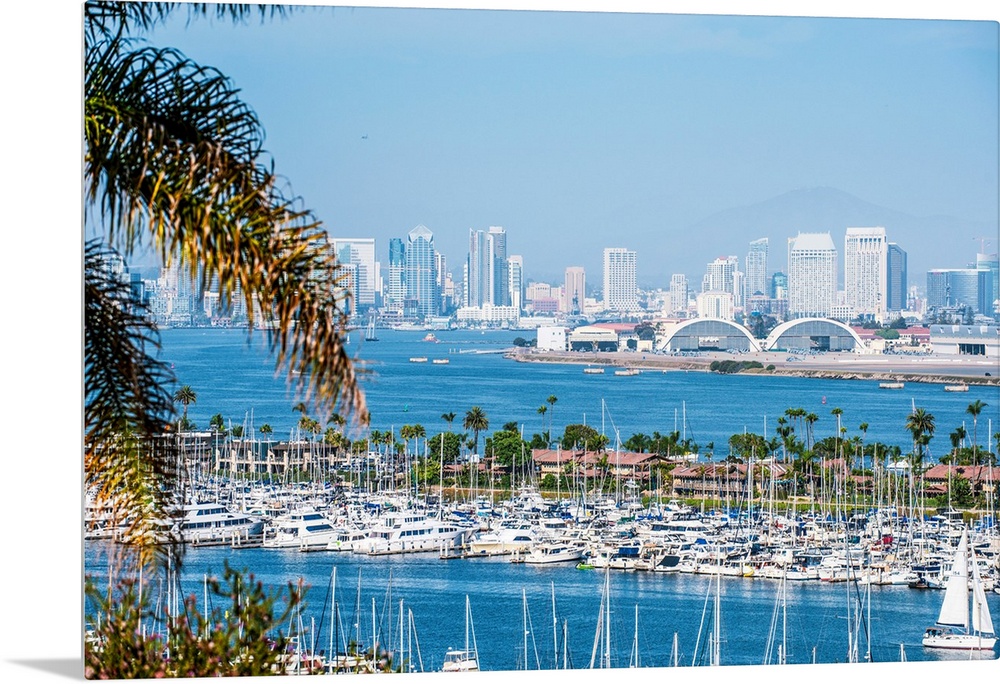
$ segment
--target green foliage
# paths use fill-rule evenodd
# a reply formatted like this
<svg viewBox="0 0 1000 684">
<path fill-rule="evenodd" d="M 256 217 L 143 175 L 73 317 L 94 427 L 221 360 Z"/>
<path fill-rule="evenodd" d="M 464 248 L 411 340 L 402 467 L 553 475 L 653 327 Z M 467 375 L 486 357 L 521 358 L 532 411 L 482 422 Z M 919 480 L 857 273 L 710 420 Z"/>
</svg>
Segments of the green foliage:
<svg viewBox="0 0 1000 684">
<path fill-rule="evenodd" d="M 875 335 L 883 339 L 890 340 L 896 340 L 900 338 L 900 335 L 898 329 L 892 328 L 884 328 L 876 331 Z"/>
<path fill-rule="evenodd" d="M 444 444 L 444 459 L 445 463 L 454 463 L 460 454 L 462 439 L 461 435 L 451 432 L 445 432 L 434 436 L 428 439 L 428 454 L 435 458 L 441 458 L 442 440 Z"/>
<path fill-rule="evenodd" d="M 571 449 L 578 448 L 593 451 L 601 451 L 608 445 L 608 439 L 605 435 L 600 435 L 595 429 L 589 426 L 580 424 L 570 424 L 565 428 L 561 443 L 563 449 Z"/>
<path fill-rule="evenodd" d="M 728 441 L 729 446 L 733 456 L 743 461 L 753 458 L 765 458 L 770 452 L 768 442 L 763 436 L 753 433 L 739 433 L 731 436 Z"/>
<path fill-rule="evenodd" d="M 193 595 L 185 598 L 181 614 L 172 617 L 168 626 L 159 620 L 151 608 L 150 587 L 141 587 L 136 580 L 121 580 L 110 594 L 100 591 L 89 578 L 86 587 L 88 621 L 95 627 L 87 636 L 84 653 L 85 676 L 90 679 L 132 679 L 161 677 L 254 676 L 279 673 L 289 640 L 279 629 L 304 597 L 304 590 L 289 583 L 286 595 L 268 593 L 252 574 L 234 570 L 226 563 L 224 571 L 224 585 L 212 577 L 206 582 L 214 604 L 208 614 L 201 612 Z M 284 612 L 275 615 L 279 603 Z"/>
<path fill-rule="evenodd" d="M 721 361 L 717 360 L 712 362 L 709 367 L 711 371 L 726 374 L 738 373 L 750 369 L 763 369 L 764 367 L 762 363 L 758 361 L 739 361 L 726 359 Z"/>
<path fill-rule="evenodd" d="M 530 460 L 530 447 L 520 436 L 518 432 L 509 430 L 501 430 L 486 439 L 485 452 L 488 456 L 495 458 L 497 462 L 505 466 L 520 465 Z"/>
</svg>

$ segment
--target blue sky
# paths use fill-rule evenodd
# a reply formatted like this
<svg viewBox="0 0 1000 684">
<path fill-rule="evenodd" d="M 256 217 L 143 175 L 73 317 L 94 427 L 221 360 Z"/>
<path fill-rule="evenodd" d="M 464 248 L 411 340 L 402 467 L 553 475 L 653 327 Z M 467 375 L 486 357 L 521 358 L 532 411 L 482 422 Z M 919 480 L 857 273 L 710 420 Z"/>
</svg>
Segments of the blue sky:
<svg viewBox="0 0 1000 684">
<path fill-rule="evenodd" d="M 149 37 L 153 44 L 178 46 L 186 54 L 231 76 L 260 116 L 277 166 L 336 236 L 375 236 L 383 259 L 390 239 L 421 223 L 430 227 L 452 270 L 460 274 L 469 228 L 507 227 L 510 253 L 523 253 L 528 277 L 552 278 L 569 265 L 584 265 L 596 283 L 603 246 L 625 246 L 654 256 L 663 283 L 674 270 L 699 278 L 705 260 L 669 250 L 671 235 L 716 212 L 762 201 L 800 187 L 830 186 L 915 217 L 940 214 L 997 224 L 997 26 L 995 22 L 460 10 L 312 8 L 286 19 L 238 26 L 208 20 L 171 22 Z M 905 245 L 918 265 L 943 236 L 930 235 Z M 713 252 L 744 255 L 746 244 L 720 244 Z M 782 269 L 779 247 L 770 267 Z"/>
</svg>

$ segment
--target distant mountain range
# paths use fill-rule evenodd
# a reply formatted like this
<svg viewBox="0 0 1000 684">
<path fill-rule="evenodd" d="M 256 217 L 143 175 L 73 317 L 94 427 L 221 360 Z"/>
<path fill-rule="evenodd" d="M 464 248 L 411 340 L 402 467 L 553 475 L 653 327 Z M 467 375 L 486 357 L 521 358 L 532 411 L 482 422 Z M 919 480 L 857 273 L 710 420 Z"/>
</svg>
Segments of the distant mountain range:
<svg viewBox="0 0 1000 684">
<path fill-rule="evenodd" d="M 996 252 L 998 239 L 997 226 L 985 222 L 973 221 L 947 216 L 919 217 L 870 203 L 835 188 L 819 187 L 794 190 L 758 203 L 720 211 L 690 226 L 690 230 L 671 236 L 672 250 L 685 255 L 685 271 L 690 278 L 704 271 L 700 266 L 720 256 L 735 255 L 740 257 L 741 268 L 750 241 L 764 237 L 769 239 L 768 268 L 770 272 L 787 270 L 787 240 L 800 232 L 829 232 L 838 251 L 842 260 L 846 227 L 884 226 L 889 242 L 896 242 L 908 253 L 909 284 L 923 284 L 926 271 L 932 268 L 962 268 L 974 260 L 981 247 L 979 237 L 987 236 L 987 252 Z M 688 285 L 698 288 L 700 281 Z"/>
</svg>

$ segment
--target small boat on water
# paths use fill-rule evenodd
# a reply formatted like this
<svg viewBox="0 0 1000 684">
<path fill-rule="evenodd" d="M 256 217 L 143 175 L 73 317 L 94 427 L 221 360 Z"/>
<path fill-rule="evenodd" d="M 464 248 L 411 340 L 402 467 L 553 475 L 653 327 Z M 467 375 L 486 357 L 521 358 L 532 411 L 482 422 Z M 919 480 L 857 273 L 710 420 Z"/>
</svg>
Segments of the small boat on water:
<svg viewBox="0 0 1000 684">
<path fill-rule="evenodd" d="M 323 514 L 314 509 L 307 507 L 291 511 L 275 518 L 271 528 L 266 531 L 262 546 L 266 548 L 297 548 L 301 550 L 325 550 L 329 543 L 337 538 L 339 532 Z"/>
<path fill-rule="evenodd" d="M 879 382 L 879 388 L 884 389 L 903 389 L 905 385 L 903 382 Z"/>
<path fill-rule="evenodd" d="M 619 369 L 614 371 L 614 376 L 634 376 L 640 374 L 639 369 L 631 368 L 626 369 Z"/>
<path fill-rule="evenodd" d="M 445 365 L 450 363 L 450 360 L 446 358 L 436 358 L 432 360 L 432 363 L 436 365 Z"/>
<path fill-rule="evenodd" d="M 943 601 L 936 624 L 926 630 L 921 643 L 926 648 L 975 651 L 992 651 L 997 641 L 974 550 L 970 548 L 967 531 L 963 531 L 948 578 Z M 972 571 L 971 593 L 969 577 L 970 558 Z"/>
<path fill-rule="evenodd" d="M 410 357 L 408 362 L 415 363 L 425 363 L 428 361 L 428 357 Z"/>
<path fill-rule="evenodd" d="M 535 546 L 519 560 L 526 564 L 547 564 L 567 562 L 578 562 L 584 558 L 586 550 L 583 546 L 559 542 L 545 542 Z"/>
<path fill-rule="evenodd" d="M 433 332 L 428 332 L 425 336 L 422 341 L 436 343 L 440 341 Z"/>
<path fill-rule="evenodd" d="M 442 672 L 463 672 L 479 670 L 478 649 L 474 629 L 470 604 L 468 594 L 466 597 L 465 642 L 464 649 L 450 649 L 446 652 Z"/>
<path fill-rule="evenodd" d="M 582 371 L 586 374 L 604 374 L 604 368 L 598 367 L 585 367 Z"/>
<path fill-rule="evenodd" d="M 969 388 L 967 384 L 963 383 L 959 384 L 945 385 L 944 387 L 944 391 L 951 392 L 967 392 Z"/>
</svg>

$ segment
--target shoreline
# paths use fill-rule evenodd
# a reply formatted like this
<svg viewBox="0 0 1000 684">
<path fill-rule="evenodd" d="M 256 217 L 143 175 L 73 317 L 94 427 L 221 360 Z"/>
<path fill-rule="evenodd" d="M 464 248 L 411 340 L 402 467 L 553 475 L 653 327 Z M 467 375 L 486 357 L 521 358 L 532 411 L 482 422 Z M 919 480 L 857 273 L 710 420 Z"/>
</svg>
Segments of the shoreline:
<svg viewBox="0 0 1000 684">
<path fill-rule="evenodd" d="M 1000 362 L 982 357 L 972 357 L 890 356 L 862 356 L 851 353 L 831 353 L 800 357 L 780 352 L 745 353 L 707 352 L 697 356 L 682 356 L 664 355 L 647 352 L 580 352 L 538 351 L 520 348 L 507 351 L 504 356 L 517 362 L 565 364 L 616 369 L 632 369 L 667 372 L 712 372 L 709 367 L 713 361 L 757 361 L 765 366 L 774 365 L 774 370 L 754 369 L 743 370 L 740 374 L 773 375 L 827 379 L 864 380 L 899 382 L 916 382 L 945 385 L 959 383 L 978 386 L 1000 386 Z"/>
</svg>

